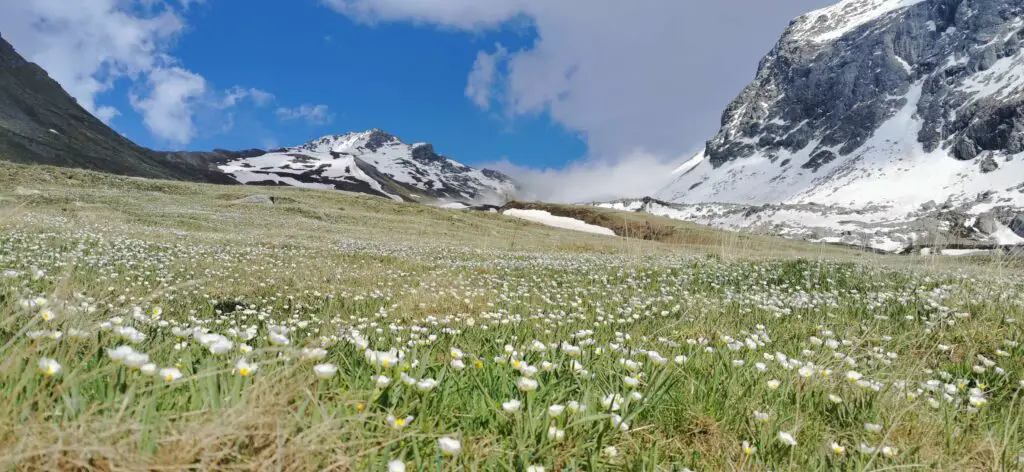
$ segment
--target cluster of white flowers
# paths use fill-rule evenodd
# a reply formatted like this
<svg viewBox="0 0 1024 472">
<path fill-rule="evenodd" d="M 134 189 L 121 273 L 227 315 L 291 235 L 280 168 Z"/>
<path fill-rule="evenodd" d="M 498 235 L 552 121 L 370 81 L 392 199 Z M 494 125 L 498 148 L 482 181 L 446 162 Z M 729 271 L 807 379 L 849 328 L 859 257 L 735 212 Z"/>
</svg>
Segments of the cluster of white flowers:
<svg viewBox="0 0 1024 472">
<path fill-rule="evenodd" d="M 99 364 L 133 379 L 155 377 L 164 392 L 197 382 L 194 377 L 226 374 L 245 389 L 286 368 L 313 395 L 342 390 L 358 398 L 357 411 L 371 416 L 378 428 L 431 435 L 439 454 L 457 461 L 464 448 L 475 449 L 475 423 L 516 425 L 509 430 L 563 446 L 585 441 L 599 431 L 603 442 L 593 453 L 615 463 L 642 444 L 637 429 L 661 432 L 664 420 L 646 413 L 660 402 L 681 400 L 698 406 L 710 395 L 723 395 L 750 427 L 739 445 L 744 457 L 756 459 L 779 450 L 829 455 L 831 460 L 861 453 L 897 460 L 912 439 L 892 439 L 894 404 L 927 419 L 948 415 L 956 421 L 981 414 L 1022 390 L 1019 336 L 1012 328 L 973 342 L 976 333 L 960 328 L 980 323 L 955 280 L 906 275 L 907 282 L 877 281 L 869 268 L 811 263 L 797 275 L 782 276 L 781 263 L 669 258 L 637 266 L 617 256 L 581 255 L 579 257 L 501 252 L 444 251 L 352 244 L 339 250 L 421 262 L 433 272 L 431 278 L 411 270 L 340 268 L 330 288 L 288 287 L 281 282 L 301 270 L 294 262 L 316 255 L 310 250 L 259 246 L 241 250 L 158 245 L 122 238 L 82 241 L 103 257 L 82 257 L 82 264 L 97 274 L 96 282 L 110 288 L 63 298 L 43 293 L 60 267 L 30 242 L 12 238 L 0 261 L 12 265 L 0 281 L 17 294 L 18 322 L 37 349 L 30 372 L 52 385 L 68 378 L 87 361 L 64 347 L 71 339 L 98 346 Z M 486 419 L 449 419 L 428 408 L 463 401 L 468 393 L 488 398 Z M 847 418 L 846 430 L 833 437 L 815 437 L 797 418 Z M 360 288 L 345 286 L 341 280 L 371 273 L 383 280 Z M 224 265 L 195 272 L 188 260 L 208 258 Z M 223 288 L 242 283 L 255 289 L 225 297 Z M 406 470 L 408 454 L 386 464 L 390 471 Z M 869 281 L 850 288 L 842 280 L 858 277 Z M 545 471 L 545 463 L 522 464 L 530 471 Z M 669 401 L 663 391 L 666 379 L 674 381 Z M 1001 315 L 995 324 L 1013 326 L 1012 318 Z M 188 285 L 194 279 L 210 280 L 207 286 Z"/>
</svg>

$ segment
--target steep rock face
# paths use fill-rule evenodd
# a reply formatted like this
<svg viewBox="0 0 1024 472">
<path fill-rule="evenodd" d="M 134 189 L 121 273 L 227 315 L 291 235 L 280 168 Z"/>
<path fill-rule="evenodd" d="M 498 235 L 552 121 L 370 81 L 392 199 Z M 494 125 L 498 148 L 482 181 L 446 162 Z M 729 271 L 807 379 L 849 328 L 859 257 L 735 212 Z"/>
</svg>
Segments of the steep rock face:
<svg viewBox="0 0 1024 472">
<path fill-rule="evenodd" d="M 846 156 L 863 145 L 882 124 L 905 106 L 910 86 L 920 82 L 922 89 L 916 109 L 922 121 L 917 137 L 926 152 L 945 147 L 958 159 L 973 159 L 982 150 L 1024 152 L 1020 114 L 1022 77 L 1014 71 L 1024 63 L 1021 52 L 1023 2 L 987 0 L 853 0 L 796 19 L 775 49 L 766 57 L 756 79 L 724 113 L 722 131 L 707 144 L 708 159 L 715 166 L 760 152 L 770 156 L 784 149 L 795 153 L 815 141 L 811 154 L 829 149 Z M 873 19 L 852 28 L 843 22 L 859 14 Z"/>
<path fill-rule="evenodd" d="M 247 158 L 234 159 L 220 164 L 220 169 L 239 183 L 288 185 L 314 188 L 347 190 L 373 194 L 403 201 L 422 201 L 426 198 L 466 202 L 497 201 L 515 190 L 515 184 L 509 177 L 489 169 L 477 170 L 436 153 L 432 145 L 424 143 L 406 144 L 395 136 L 380 129 L 374 129 L 365 132 L 326 136 L 294 148 L 281 150 Z"/>
<path fill-rule="evenodd" d="M 692 203 L 710 201 L 750 204 L 775 203 L 822 203 L 860 207 L 877 203 L 891 208 L 894 214 L 913 210 L 930 200 L 971 204 L 984 192 L 997 204 L 1024 205 L 1024 195 L 1018 188 L 1024 179 L 1024 71 L 1024 0 L 847 0 L 800 17 L 792 22 L 779 42 L 761 62 L 756 78 L 724 111 L 721 129 L 687 170 L 679 172 L 676 181 L 655 195 L 667 201 Z"/>
</svg>

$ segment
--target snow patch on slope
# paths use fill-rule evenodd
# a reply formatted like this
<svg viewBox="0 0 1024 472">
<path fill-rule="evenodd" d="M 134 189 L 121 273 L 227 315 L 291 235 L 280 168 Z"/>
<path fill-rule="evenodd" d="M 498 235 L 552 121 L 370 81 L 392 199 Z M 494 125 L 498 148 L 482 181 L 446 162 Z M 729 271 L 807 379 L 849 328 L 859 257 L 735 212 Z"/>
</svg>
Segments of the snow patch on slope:
<svg viewBox="0 0 1024 472">
<path fill-rule="evenodd" d="M 866 143 L 847 156 L 838 156 L 835 160 L 820 167 L 816 172 L 798 167 L 810 159 L 810 153 L 818 144 L 814 141 L 795 153 L 783 151 L 774 159 L 760 154 L 730 161 L 716 168 L 705 160 L 655 194 L 655 198 L 675 203 L 711 202 L 760 205 L 766 203 L 791 204 L 811 203 L 859 208 L 874 206 L 886 208 L 878 218 L 898 219 L 919 208 L 924 202 L 971 202 L 982 192 L 997 191 L 999 204 L 1024 206 L 1024 193 L 1013 189 L 1021 184 L 1024 173 L 1024 154 L 1003 159 L 995 171 L 983 172 L 977 162 L 953 159 L 944 149 L 926 152 L 915 138 L 921 127 L 916 111 L 923 84 L 918 82 L 902 97 L 892 97 L 893 100 L 906 100 L 902 109 L 880 127 Z M 992 206 L 980 204 L 971 209 L 976 214 L 986 211 Z"/>
<path fill-rule="evenodd" d="M 371 130 L 366 132 L 328 135 L 300 146 L 258 156 L 233 160 L 218 167 L 240 183 L 273 183 L 307 188 L 352 190 L 376 194 L 400 201 L 404 198 L 395 194 L 397 188 L 406 191 L 403 195 L 414 200 L 427 196 L 467 202 L 497 200 L 501 194 L 514 193 L 515 187 L 511 181 L 499 173 L 471 168 L 451 159 L 435 154 L 430 144 L 420 143 L 410 145 L 403 143 L 396 137 L 380 130 Z"/>
<path fill-rule="evenodd" d="M 813 11 L 798 18 L 791 30 L 793 39 L 806 40 L 822 43 L 836 40 L 859 27 L 877 19 L 890 12 L 912 6 L 925 0 L 845 0 L 832 6 Z"/>
<path fill-rule="evenodd" d="M 270 153 L 255 157 L 235 160 L 219 166 L 222 171 L 230 175 L 240 183 L 245 184 L 261 182 L 268 182 L 304 188 L 321 189 L 334 189 L 343 188 L 345 183 L 358 184 L 365 184 L 375 191 L 396 201 L 403 201 L 401 197 L 384 191 L 380 184 L 361 170 L 353 157 L 339 158 L 319 152 L 307 152 L 303 154 L 286 152 L 282 153 Z"/>
<path fill-rule="evenodd" d="M 990 235 L 990 239 L 997 245 L 1020 245 L 1024 244 L 1024 237 L 1019 236 L 1008 227 L 1002 224 L 996 223 L 997 227 L 996 231 Z"/>
<path fill-rule="evenodd" d="M 538 223 L 549 226 L 565 229 L 578 231 L 602 235 L 615 236 L 615 233 L 611 229 L 595 225 L 592 225 L 577 219 L 553 215 L 546 211 L 541 210 L 523 209 L 508 209 L 503 212 L 504 215 Z"/>
</svg>

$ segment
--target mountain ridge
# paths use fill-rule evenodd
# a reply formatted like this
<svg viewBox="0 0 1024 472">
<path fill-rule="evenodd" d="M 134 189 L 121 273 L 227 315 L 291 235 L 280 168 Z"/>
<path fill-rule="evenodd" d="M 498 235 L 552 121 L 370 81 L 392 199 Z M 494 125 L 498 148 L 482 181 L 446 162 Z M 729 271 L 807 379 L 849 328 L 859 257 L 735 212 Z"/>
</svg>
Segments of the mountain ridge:
<svg viewBox="0 0 1024 472">
<path fill-rule="evenodd" d="M 218 165 L 222 171 L 238 182 L 243 184 L 262 183 L 284 184 L 312 188 L 348 190 L 358 188 L 363 192 L 403 201 L 456 201 L 468 203 L 494 203 L 515 191 L 515 184 L 512 179 L 494 170 L 472 168 L 435 152 L 430 143 L 406 144 L 396 136 L 377 127 L 367 131 L 326 135 L 301 145 L 246 158 L 237 159 Z"/>
<path fill-rule="evenodd" d="M 1024 2 L 995 0 L 848 0 L 795 18 L 769 53 L 761 61 L 754 79 L 723 111 L 720 131 L 706 143 L 704 150 L 680 165 L 672 181 L 651 196 L 678 205 L 770 206 L 779 209 L 742 218 L 732 213 L 729 224 L 740 229 L 770 223 L 793 235 L 888 247 L 909 245 L 940 233 L 957 232 L 939 212 L 956 211 L 967 224 L 988 214 L 1007 226 L 1024 204 Z M 859 212 L 859 229 L 821 221 L 822 213 L 814 211 L 798 219 L 792 209 L 810 207 Z M 878 227 L 902 224 L 899 235 Z M 913 227 L 922 219 L 928 219 L 927 230 Z"/>
<path fill-rule="evenodd" d="M 360 147 L 336 151 L 351 153 L 351 175 L 339 175 L 337 179 L 320 178 L 304 169 L 288 179 L 277 178 L 269 172 L 264 179 L 249 180 L 236 178 L 245 162 L 261 158 L 266 162 L 277 158 L 278 174 L 290 174 L 288 167 L 296 164 L 288 153 L 308 153 L 310 159 L 329 157 L 332 150 L 323 151 L 310 147 L 317 139 L 298 147 L 268 150 L 157 151 L 140 146 L 115 131 L 87 111 L 39 66 L 24 58 L 0 35 L 0 159 L 27 164 L 40 164 L 86 169 L 130 176 L 224 184 L 281 184 L 352 191 L 408 201 L 430 203 L 436 200 L 454 200 L 466 202 L 496 201 L 515 191 L 515 181 L 499 172 L 487 169 L 475 169 L 436 153 L 432 145 L 425 143 L 406 145 L 393 135 L 376 127 L 368 131 L 326 136 L 318 140 L 358 137 Z M 407 147 L 408 156 L 374 155 L 377 150 L 393 151 L 398 144 Z M 384 164 L 392 165 L 387 169 L 379 169 Z"/>
<path fill-rule="evenodd" d="M 721 131 L 706 144 L 703 161 L 654 195 L 673 202 L 724 201 L 731 203 L 822 203 L 852 205 L 867 203 L 902 205 L 904 210 L 947 196 L 964 203 L 994 186 L 1015 204 L 1024 205 L 1024 196 L 1009 189 L 1022 181 L 993 179 L 1024 170 L 1023 159 L 1012 158 L 1024 150 L 1024 132 L 1019 131 L 1018 117 L 1024 97 L 1024 79 L 999 69 L 1019 70 L 1024 64 L 1020 15 L 1024 12 L 1022 3 L 991 0 L 847 0 L 833 6 L 794 20 L 771 52 L 763 60 L 754 81 L 724 110 Z M 869 202 L 861 198 L 841 198 L 832 194 L 876 177 L 906 174 L 907 159 L 942 167 L 945 190 L 898 195 Z M 837 13 L 864 15 L 868 9 L 870 18 L 851 27 L 849 18 L 836 17 Z M 846 33 L 836 36 L 827 34 L 828 21 Z M 955 196 L 957 189 L 973 187 L 980 191 Z M 977 87 L 978 80 L 991 86 Z"/>
</svg>

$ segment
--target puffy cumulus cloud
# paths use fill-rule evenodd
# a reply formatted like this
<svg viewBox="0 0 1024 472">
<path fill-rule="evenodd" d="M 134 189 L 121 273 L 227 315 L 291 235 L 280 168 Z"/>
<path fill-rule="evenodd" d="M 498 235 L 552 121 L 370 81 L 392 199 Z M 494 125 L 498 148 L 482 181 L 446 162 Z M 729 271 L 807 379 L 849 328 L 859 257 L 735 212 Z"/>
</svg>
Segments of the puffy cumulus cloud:
<svg viewBox="0 0 1024 472">
<path fill-rule="evenodd" d="M 334 115 L 330 113 L 327 105 L 321 104 L 316 105 L 304 104 L 297 107 L 279 107 L 276 111 L 278 118 L 285 121 L 303 120 L 310 125 L 320 125 L 327 124 L 333 121 Z"/>
<path fill-rule="evenodd" d="M 656 190 L 669 183 L 680 159 L 668 159 L 640 151 L 632 152 L 617 160 L 588 159 L 572 162 L 561 168 L 532 168 L 515 164 L 507 160 L 487 164 L 482 166 L 504 172 L 519 183 L 517 198 L 568 203 L 606 201 L 616 199 L 648 196 Z"/>
<path fill-rule="evenodd" d="M 486 110 L 490 107 L 498 74 L 498 63 L 507 57 L 507 50 L 497 43 L 495 53 L 488 53 L 484 51 L 479 51 L 469 76 L 465 91 L 465 95 L 473 101 L 480 108 Z"/>
<path fill-rule="evenodd" d="M 769 2 L 746 0 L 635 0 L 322 0 L 337 11 L 362 22 L 404 21 L 478 33 L 526 21 L 537 35 L 533 43 L 524 49 L 506 52 L 502 48 L 479 52 L 474 65 L 466 64 L 469 71 L 466 95 L 481 108 L 503 106 L 506 117 L 547 113 L 552 120 L 584 135 L 589 149 L 588 163 L 570 165 L 567 170 L 584 169 L 583 176 L 593 176 L 602 168 L 610 176 L 621 175 L 619 164 L 636 157 L 653 172 L 679 162 L 683 155 L 714 133 L 725 105 L 752 79 L 759 60 L 772 46 L 792 18 L 835 0 L 777 0 Z M 633 149 L 646 149 L 647 153 L 634 154 Z"/>
<path fill-rule="evenodd" d="M 175 144 L 187 144 L 196 136 L 197 132 L 194 120 L 196 102 L 203 98 L 207 92 L 205 78 L 181 68 L 174 67 L 157 69 L 151 72 L 148 77 L 148 92 L 146 96 L 130 95 L 131 106 L 143 116 L 143 123 L 153 135 Z"/>
<path fill-rule="evenodd" d="M 206 1 L 197 0 L 0 0 L 0 32 L 27 60 L 37 63 L 86 109 L 107 123 L 123 114 L 121 110 L 97 102 L 114 88 L 115 81 L 125 79 L 132 83 L 131 105 L 141 116 L 144 124 L 154 136 L 169 143 L 186 144 L 196 136 L 195 116 L 203 110 L 231 108 L 246 98 L 259 105 L 269 103 L 274 96 L 257 89 L 236 87 L 222 93 L 214 91 L 201 76 L 184 68 L 170 53 L 173 42 L 187 27 L 181 12 Z"/>
<path fill-rule="evenodd" d="M 172 9 L 140 3 L 126 9 L 127 2 L 122 0 L 82 0 L 73 2 L 58 0 L 18 0 L 0 2 L 0 29 L 7 40 L 13 44 L 24 57 L 39 64 L 85 108 L 103 119 L 109 120 L 120 113 L 115 109 L 97 105 L 96 99 L 98 95 L 111 89 L 115 80 L 122 77 L 136 77 L 152 70 L 168 60 L 164 55 L 169 41 L 184 29 L 184 22 Z"/>
</svg>

